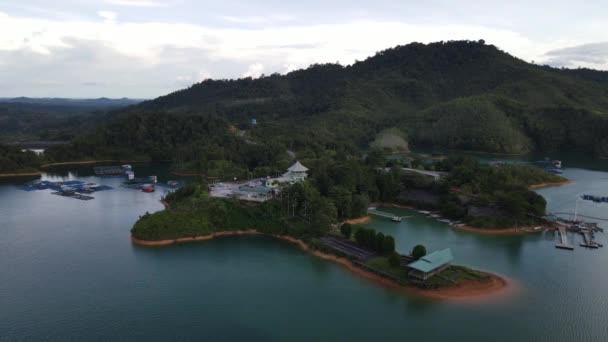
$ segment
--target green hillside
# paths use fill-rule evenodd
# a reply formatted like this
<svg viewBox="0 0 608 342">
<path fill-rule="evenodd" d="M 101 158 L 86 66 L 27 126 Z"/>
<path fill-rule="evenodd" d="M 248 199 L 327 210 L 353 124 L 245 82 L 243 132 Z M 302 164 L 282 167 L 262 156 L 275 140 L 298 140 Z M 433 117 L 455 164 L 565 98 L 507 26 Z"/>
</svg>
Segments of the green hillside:
<svg viewBox="0 0 608 342">
<path fill-rule="evenodd" d="M 577 150 L 597 156 L 608 156 L 608 73 L 586 69 L 567 70 L 529 64 L 480 41 L 453 41 L 428 44 L 415 43 L 384 50 L 365 60 L 346 67 L 334 64 L 316 65 L 284 75 L 275 74 L 257 79 L 207 80 L 171 94 L 111 114 L 110 123 L 99 127 L 94 135 L 79 139 L 72 151 L 48 152 L 53 159 L 76 158 L 80 156 L 99 156 L 134 155 L 155 159 L 172 159 L 185 165 L 193 161 L 226 159 L 250 166 L 284 163 L 285 155 L 273 153 L 289 149 L 304 157 L 347 156 L 369 146 L 385 129 L 399 129 L 408 139 L 409 147 L 430 147 L 506 153 L 525 153 L 534 151 Z M 263 161 L 248 160 L 253 149 Z M 257 125 L 249 124 L 255 117 Z"/>
</svg>

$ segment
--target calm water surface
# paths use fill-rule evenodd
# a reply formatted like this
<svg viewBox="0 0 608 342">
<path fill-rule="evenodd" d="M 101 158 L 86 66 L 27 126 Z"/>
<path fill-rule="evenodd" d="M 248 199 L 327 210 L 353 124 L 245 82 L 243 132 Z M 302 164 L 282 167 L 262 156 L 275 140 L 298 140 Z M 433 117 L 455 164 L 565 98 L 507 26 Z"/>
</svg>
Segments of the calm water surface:
<svg viewBox="0 0 608 342">
<path fill-rule="evenodd" d="M 163 209 L 158 201 L 163 192 L 149 194 L 117 187 L 119 179 L 101 179 L 90 176 L 90 167 L 82 167 L 71 173 L 45 174 L 44 179 L 80 179 L 116 186 L 114 190 L 94 194 L 94 201 L 82 201 L 50 195 L 50 191 L 24 192 L 16 188 L 17 182 L 0 182 L 0 341 L 112 341 L 144 339 L 149 341 L 188 340 L 308 341 L 312 339 L 357 341 L 374 340 L 400 341 L 417 338 L 426 341 L 466 340 L 473 341 L 608 341 L 608 249 L 563 251 L 554 249 L 555 236 L 551 233 L 521 236 L 491 236 L 458 231 L 407 210 L 394 211 L 411 217 L 398 224 L 380 219 L 373 220 L 369 225 L 395 236 L 400 252 L 407 252 L 417 243 L 424 243 L 429 250 L 451 247 L 458 263 L 497 272 L 517 281 L 517 289 L 505 296 L 466 302 L 450 302 L 420 298 L 377 286 L 335 264 L 310 256 L 293 245 L 263 237 L 228 237 L 206 242 L 155 248 L 133 246 L 129 240 L 129 230 L 140 214 Z M 605 165 L 572 161 L 568 166 L 581 166 L 587 169 L 569 168 L 565 175 L 577 182 L 573 185 L 539 190 L 547 198 L 550 211 L 573 211 L 577 194 L 585 193 L 608 194 L 608 169 Z M 581 214 L 608 217 L 608 205 L 579 202 Z M 158 174 L 161 180 L 168 180 L 161 167 L 134 166 L 139 175 Z M 598 234 L 598 240 L 608 246 L 605 234 Z"/>
</svg>

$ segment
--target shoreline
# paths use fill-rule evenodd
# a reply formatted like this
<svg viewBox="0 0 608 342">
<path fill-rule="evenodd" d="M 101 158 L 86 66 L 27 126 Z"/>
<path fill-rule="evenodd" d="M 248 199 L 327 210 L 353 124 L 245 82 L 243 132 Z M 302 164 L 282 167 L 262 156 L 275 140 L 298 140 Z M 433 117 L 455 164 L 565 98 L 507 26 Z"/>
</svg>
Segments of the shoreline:
<svg viewBox="0 0 608 342">
<path fill-rule="evenodd" d="M 248 230 L 224 231 L 198 236 L 152 241 L 153 240 L 142 240 L 131 236 L 131 241 L 135 244 L 143 246 L 158 247 L 184 242 L 203 241 L 211 240 L 217 237 L 228 236 L 251 235 L 260 235 L 269 236 L 298 245 L 303 250 L 313 255 L 322 259 L 335 262 L 345 267 L 352 272 L 361 277 L 369 280 L 377 284 L 403 292 L 422 296 L 435 299 L 448 299 L 452 300 L 463 299 L 478 299 L 503 294 L 511 285 L 509 281 L 505 278 L 496 274 L 488 272 L 481 272 L 490 277 L 488 281 L 481 281 L 467 280 L 456 285 L 437 289 L 423 289 L 412 286 L 403 286 L 393 281 L 363 269 L 357 266 L 349 259 L 326 253 L 313 249 L 302 240 L 290 236 L 274 234 L 265 234 L 253 229 Z"/>
<path fill-rule="evenodd" d="M 54 166 L 69 165 L 89 164 L 102 163 L 109 162 L 132 163 L 136 163 L 145 162 L 147 161 L 128 160 L 124 160 L 110 159 L 108 160 L 94 160 L 80 161 L 62 162 L 50 163 L 41 165 L 40 168 L 43 169 Z"/>
<path fill-rule="evenodd" d="M 39 172 L 34 172 L 16 173 L 4 173 L 0 174 L 0 178 L 5 177 L 15 177 L 34 176 L 41 176 L 42 173 L 38 171 Z"/>
<path fill-rule="evenodd" d="M 404 209 L 417 210 L 414 206 L 403 204 L 399 204 L 391 202 L 372 202 L 374 203 L 370 203 L 369 206 L 380 207 L 391 207 L 400 208 Z"/>
<path fill-rule="evenodd" d="M 463 231 L 483 234 L 504 235 L 514 235 L 530 233 L 535 233 L 543 230 L 542 229 L 534 230 L 534 228 L 539 226 L 522 226 L 507 228 L 483 228 L 471 226 L 470 225 L 458 226 L 446 224 L 449 227 L 453 229 Z M 415 207 L 411 206 L 388 202 L 377 202 L 369 204 L 372 206 L 378 206 L 393 207 L 412 210 L 416 211 L 417 209 Z M 365 221 L 361 223 L 364 223 L 368 222 L 372 219 L 370 218 Z"/>
<path fill-rule="evenodd" d="M 171 174 L 179 176 L 189 176 L 187 177 L 194 176 L 203 176 L 203 174 L 201 173 L 187 172 L 171 171 Z"/>
<path fill-rule="evenodd" d="M 547 187 L 552 187 L 561 186 L 574 183 L 574 181 L 568 179 L 561 182 L 550 182 L 534 184 L 527 187 L 533 189 L 535 189 Z"/>
<path fill-rule="evenodd" d="M 473 232 L 482 234 L 503 235 L 516 235 L 530 233 L 534 233 L 542 231 L 542 229 L 534 230 L 535 227 L 541 227 L 548 228 L 543 226 L 526 226 L 506 228 L 498 228 L 494 229 L 490 228 L 480 228 L 467 225 L 458 227 L 456 226 L 449 226 L 455 229 L 468 232 Z"/>
<path fill-rule="evenodd" d="M 370 216 L 364 216 L 358 218 L 350 219 L 343 221 L 342 224 L 348 223 L 349 224 L 358 224 L 370 222 L 371 218 Z"/>
</svg>

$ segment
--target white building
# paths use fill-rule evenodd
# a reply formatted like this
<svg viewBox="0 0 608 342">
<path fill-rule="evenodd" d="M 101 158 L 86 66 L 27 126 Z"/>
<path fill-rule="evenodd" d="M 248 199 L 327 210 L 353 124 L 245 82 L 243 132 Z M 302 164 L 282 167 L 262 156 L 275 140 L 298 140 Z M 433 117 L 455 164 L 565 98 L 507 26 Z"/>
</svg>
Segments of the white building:
<svg viewBox="0 0 608 342">
<path fill-rule="evenodd" d="M 298 161 L 296 163 L 291 166 L 287 171 L 287 172 L 280 177 L 276 178 L 270 178 L 266 180 L 266 187 L 274 188 L 284 184 L 293 184 L 297 182 L 303 182 L 307 177 L 307 171 L 309 170 Z"/>
</svg>

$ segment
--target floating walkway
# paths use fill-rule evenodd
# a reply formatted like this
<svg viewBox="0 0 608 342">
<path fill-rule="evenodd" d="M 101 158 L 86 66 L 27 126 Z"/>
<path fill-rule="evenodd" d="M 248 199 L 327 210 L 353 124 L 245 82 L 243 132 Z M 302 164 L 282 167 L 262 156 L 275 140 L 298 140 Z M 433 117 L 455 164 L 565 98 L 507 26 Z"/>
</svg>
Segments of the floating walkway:
<svg viewBox="0 0 608 342">
<path fill-rule="evenodd" d="M 61 191 L 57 192 L 52 192 L 53 195 L 57 195 L 81 200 L 90 200 L 94 199 L 94 197 L 80 194 L 72 191 Z"/>
<path fill-rule="evenodd" d="M 395 222 L 401 222 L 402 218 L 401 216 L 398 216 L 394 214 L 377 210 L 375 207 L 369 207 L 367 213 L 370 214 L 383 217 L 388 218 Z"/>
<path fill-rule="evenodd" d="M 551 214 L 546 218 L 551 219 L 551 215 L 555 216 L 560 215 L 566 215 L 580 217 L 595 220 L 604 221 L 608 221 L 608 219 L 606 218 L 596 217 L 585 215 L 580 214 L 571 212 L 557 212 L 553 213 L 549 213 Z"/>
<path fill-rule="evenodd" d="M 567 237 L 567 233 L 565 227 L 561 226 L 558 229 L 558 234 L 561 242 L 556 244 L 555 247 L 561 249 L 572 250 L 575 248 L 569 242 Z"/>
</svg>

